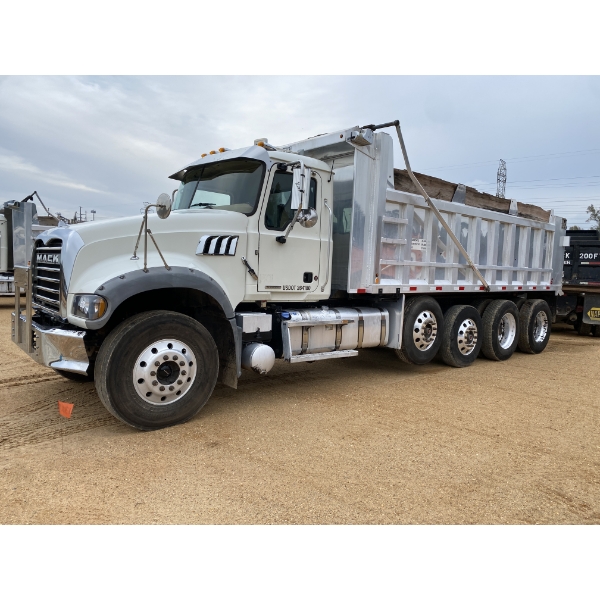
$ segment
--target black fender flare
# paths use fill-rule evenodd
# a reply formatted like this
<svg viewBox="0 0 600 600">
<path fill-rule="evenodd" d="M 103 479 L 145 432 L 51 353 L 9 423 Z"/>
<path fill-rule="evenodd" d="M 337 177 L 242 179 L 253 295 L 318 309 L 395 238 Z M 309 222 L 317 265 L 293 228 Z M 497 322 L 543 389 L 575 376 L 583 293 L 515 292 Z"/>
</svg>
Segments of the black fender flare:
<svg viewBox="0 0 600 600">
<path fill-rule="evenodd" d="M 197 290 L 208 294 L 219 304 L 228 320 L 235 319 L 235 314 L 232 306 L 222 287 L 212 278 L 201 271 L 195 269 L 180 267 L 171 267 L 169 271 L 164 267 L 152 267 L 146 272 L 138 270 L 115 277 L 107 281 L 95 290 L 94 294 L 104 297 L 107 301 L 107 312 L 99 320 L 86 320 L 86 328 L 90 330 L 100 329 L 107 324 L 116 309 L 127 299 L 140 293 L 161 289 L 187 288 Z"/>
</svg>

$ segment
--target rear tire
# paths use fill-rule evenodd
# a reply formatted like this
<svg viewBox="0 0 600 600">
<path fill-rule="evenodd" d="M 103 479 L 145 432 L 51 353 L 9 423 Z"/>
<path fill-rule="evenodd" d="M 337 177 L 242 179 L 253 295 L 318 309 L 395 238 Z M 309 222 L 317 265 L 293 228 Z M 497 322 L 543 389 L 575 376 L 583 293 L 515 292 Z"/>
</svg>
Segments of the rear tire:
<svg viewBox="0 0 600 600">
<path fill-rule="evenodd" d="M 102 344 L 95 365 L 96 388 L 101 401 L 111 414 L 130 426 L 143 430 L 153 430 L 185 422 L 191 418 L 206 404 L 215 386 L 219 367 L 218 352 L 215 342 L 205 327 L 193 319 L 179 313 L 161 310 L 142 313 L 125 321 L 112 331 Z"/>
<path fill-rule="evenodd" d="M 437 301 L 428 296 L 409 298 L 405 303 L 402 339 L 402 348 L 395 351 L 399 358 L 409 364 L 423 365 L 431 361 L 437 354 L 441 345 L 443 325 L 444 320 L 442 311 Z"/>
<path fill-rule="evenodd" d="M 519 322 L 520 330 L 518 346 L 521 351 L 526 353 L 535 354 L 541 353 L 546 347 L 549 341 L 552 318 L 551 311 L 546 301 L 539 299 L 535 300 L 527 300 L 522 306 L 519 313 Z"/>
<path fill-rule="evenodd" d="M 482 351 L 485 357 L 491 360 L 499 361 L 506 360 L 512 356 L 517 346 L 519 338 L 519 312 L 516 306 L 513 302 L 506 300 L 493 300 L 486 309 L 483 316 L 483 338 Z"/>
<path fill-rule="evenodd" d="M 480 316 L 482 316 L 486 309 L 492 301 L 493 300 L 487 299 L 483 300 L 480 300 L 474 303 L 474 307 L 478 312 Z"/>
<path fill-rule="evenodd" d="M 589 336 L 592 332 L 592 325 L 585 323 L 582 322 L 578 330 L 578 335 L 583 336 Z"/>
<path fill-rule="evenodd" d="M 482 329 L 482 319 L 477 309 L 467 305 L 457 305 L 449 309 L 444 316 L 444 323 L 440 353 L 442 360 L 450 366 L 459 368 L 471 365 L 478 356 L 483 342 Z"/>
</svg>

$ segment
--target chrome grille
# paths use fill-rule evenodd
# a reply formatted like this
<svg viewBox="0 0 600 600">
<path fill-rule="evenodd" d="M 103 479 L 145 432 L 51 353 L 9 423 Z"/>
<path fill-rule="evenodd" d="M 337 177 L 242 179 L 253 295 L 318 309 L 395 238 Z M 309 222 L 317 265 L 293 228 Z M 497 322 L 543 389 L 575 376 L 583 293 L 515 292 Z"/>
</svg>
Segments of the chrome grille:
<svg viewBox="0 0 600 600">
<path fill-rule="evenodd" d="M 56 315 L 60 314 L 61 257 L 62 240 L 51 240 L 48 245 L 37 245 L 34 254 L 33 283 L 32 290 L 33 294 L 33 307 Z"/>
</svg>

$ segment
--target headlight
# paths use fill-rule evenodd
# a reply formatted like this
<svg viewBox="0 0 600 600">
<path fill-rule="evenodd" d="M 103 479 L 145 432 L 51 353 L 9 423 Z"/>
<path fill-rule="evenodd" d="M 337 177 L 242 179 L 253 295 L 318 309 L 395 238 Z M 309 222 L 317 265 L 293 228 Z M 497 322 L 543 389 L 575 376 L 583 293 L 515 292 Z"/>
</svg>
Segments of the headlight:
<svg viewBox="0 0 600 600">
<path fill-rule="evenodd" d="M 96 320 L 100 318 L 105 314 L 107 307 L 107 301 L 103 297 L 96 295 L 76 295 L 73 304 L 73 315 L 90 320 Z"/>
</svg>

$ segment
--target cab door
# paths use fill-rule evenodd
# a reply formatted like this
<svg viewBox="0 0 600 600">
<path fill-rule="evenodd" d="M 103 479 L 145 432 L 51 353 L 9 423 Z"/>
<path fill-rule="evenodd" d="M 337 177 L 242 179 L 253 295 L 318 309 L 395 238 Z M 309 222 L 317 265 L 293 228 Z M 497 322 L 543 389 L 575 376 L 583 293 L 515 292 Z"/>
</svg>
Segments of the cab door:
<svg viewBox="0 0 600 600">
<path fill-rule="evenodd" d="M 292 183 L 293 177 L 291 170 L 282 171 L 275 166 L 271 170 L 265 200 L 262 207 L 259 222 L 259 268 L 258 291 L 278 293 L 310 292 L 316 290 L 319 285 L 321 244 L 322 204 L 321 178 L 317 173 L 312 172 L 310 184 L 309 206 L 317 211 L 318 221 L 314 226 L 307 228 L 296 222 L 289 234 L 285 243 L 277 242 L 276 238 L 284 235 L 296 211 L 291 208 Z"/>
</svg>

